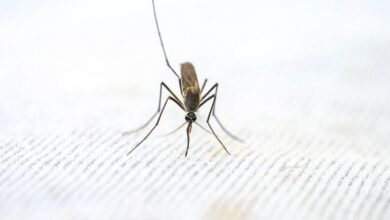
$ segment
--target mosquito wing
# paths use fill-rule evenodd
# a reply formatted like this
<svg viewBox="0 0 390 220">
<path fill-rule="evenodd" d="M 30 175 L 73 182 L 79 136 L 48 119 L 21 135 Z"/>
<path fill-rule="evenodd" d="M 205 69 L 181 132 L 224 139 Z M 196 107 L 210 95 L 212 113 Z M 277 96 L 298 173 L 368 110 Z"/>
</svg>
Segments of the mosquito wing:
<svg viewBox="0 0 390 220">
<path fill-rule="evenodd" d="M 199 105 L 200 101 L 200 91 L 198 82 L 194 66 L 191 63 L 188 62 L 181 64 L 181 74 L 182 94 L 184 98 L 184 103 L 186 107 L 187 111 L 195 112 L 197 109 Z"/>
</svg>

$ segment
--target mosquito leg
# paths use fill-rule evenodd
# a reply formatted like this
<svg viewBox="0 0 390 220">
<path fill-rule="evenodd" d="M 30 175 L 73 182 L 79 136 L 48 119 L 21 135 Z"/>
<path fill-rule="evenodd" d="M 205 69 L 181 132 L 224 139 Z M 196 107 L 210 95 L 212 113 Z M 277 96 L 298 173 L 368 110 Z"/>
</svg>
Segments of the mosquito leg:
<svg viewBox="0 0 390 220">
<path fill-rule="evenodd" d="M 243 143 L 244 141 L 240 138 L 231 133 L 230 131 L 226 129 L 219 119 L 216 115 L 214 111 L 213 113 L 213 117 L 214 116 L 217 122 L 224 132 L 227 134 L 233 139 L 239 142 Z"/>
<path fill-rule="evenodd" d="M 158 34 L 160 42 L 163 52 L 165 58 L 166 64 L 171 71 L 175 74 L 178 79 L 180 79 L 179 75 L 176 72 L 171 66 L 169 62 L 165 48 L 162 37 L 160 30 L 159 25 L 155 8 L 155 5 L 154 0 L 152 0 L 153 10 L 154 14 L 154 18 L 157 29 Z"/>
<path fill-rule="evenodd" d="M 201 88 L 201 92 L 200 93 L 202 94 L 208 80 L 207 77 L 204 81 L 204 82 Z"/>
<path fill-rule="evenodd" d="M 160 112 L 161 108 L 162 89 L 165 88 L 173 97 L 178 103 L 179 101 L 181 108 L 183 105 L 179 100 L 179 99 L 172 91 L 164 82 L 161 82 L 160 86 L 160 90 L 159 97 L 158 106 L 157 110 L 148 121 L 138 128 L 130 131 L 125 132 L 121 135 L 128 135 L 135 132 L 139 131 L 143 129 L 150 124 L 153 120 L 158 114 Z"/>
<path fill-rule="evenodd" d="M 177 102 L 179 102 L 180 107 L 185 108 L 182 106 L 184 106 L 180 101 L 180 100 L 172 91 L 164 82 L 161 82 L 160 87 L 160 94 L 159 109 L 160 111 L 161 99 L 162 87 L 164 87 L 173 97 Z"/>
<path fill-rule="evenodd" d="M 217 90 L 218 86 L 218 83 L 214 84 L 203 96 L 202 94 L 201 102 L 206 99 L 209 94 L 214 90 Z"/>
<path fill-rule="evenodd" d="M 153 131 L 158 125 L 160 121 L 161 117 L 168 102 L 170 100 L 174 102 L 180 107 L 184 110 L 180 103 L 172 97 L 171 96 L 167 98 L 162 108 L 158 118 L 154 126 L 153 127 L 143 139 L 126 155 L 128 155 L 132 152 L 141 144 L 146 140 Z"/>
<path fill-rule="evenodd" d="M 234 135 L 228 130 L 225 127 L 222 123 L 217 116 L 215 112 L 216 105 L 215 103 L 212 112 L 212 114 L 215 118 L 218 124 L 226 134 L 227 134 L 233 139 L 239 142 L 243 142 L 243 140 L 238 137 Z M 199 106 L 199 107 L 206 103 L 206 101 L 211 97 L 213 96 L 209 96 L 205 101 L 205 99 L 213 90 L 215 90 L 214 97 L 215 95 L 215 99 L 217 99 L 218 87 L 218 83 L 217 83 L 213 85 L 204 96 L 202 96 L 201 100 L 202 100 Z"/>
<path fill-rule="evenodd" d="M 180 77 L 178 81 L 179 81 L 179 84 L 180 94 L 184 94 L 182 92 L 182 83 Z"/>
<path fill-rule="evenodd" d="M 219 142 L 228 154 L 231 155 L 225 146 L 216 134 L 211 125 L 209 121 L 210 121 L 210 118 L 215 106 L 216 97 L 215 94 L 209 97 L 201 103 L 199 107 L 204 104 L 208 102 L 209 100 L 213 99 L 212 106 L 211 106 L 209 114 L 208 113 L 207 123 L 210 129 L 215 137 Z"/>
</svg>

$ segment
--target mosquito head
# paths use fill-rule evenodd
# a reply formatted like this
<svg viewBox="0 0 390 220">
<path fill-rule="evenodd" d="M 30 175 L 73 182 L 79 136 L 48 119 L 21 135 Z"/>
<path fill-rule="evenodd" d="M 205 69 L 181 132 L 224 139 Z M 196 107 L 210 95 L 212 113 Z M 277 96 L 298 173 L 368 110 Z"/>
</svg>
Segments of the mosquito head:
<svg viewBox="0 0 390 220">
<path fill-rule="evenodd" d="M 197 118 L 195 113 L 193 112 L 188 112 L 185 117 L 185 120 L 188 122 L 195 122 Z"/>
</svg>

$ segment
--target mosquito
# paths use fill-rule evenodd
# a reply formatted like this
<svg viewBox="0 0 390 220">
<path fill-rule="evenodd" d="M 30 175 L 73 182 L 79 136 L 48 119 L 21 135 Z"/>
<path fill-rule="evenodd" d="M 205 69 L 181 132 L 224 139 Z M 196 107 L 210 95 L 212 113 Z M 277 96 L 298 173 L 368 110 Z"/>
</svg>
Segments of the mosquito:
<svg viewBox="0 0 390 220">
<path fill-rule="evenodd" d="M 199 85 L 195 69 L 192 63 L 186 62 L 181 64 L 181 78 L 170 64 L 162 38 L 157 17 L 154 0 L 152 0 L 154 19 L 165 60 L 167 66 L 178 79 L 182 98 L 182 100 L 178 98 L 167 85 L 163 82 L 160 83 L 160 89 L 158 106 L 157 110 L 148 121 L 137 129 L 123 133 L 124 136 L 141 130 L 149 125 L 158 114 L 158 118 L 153 127 L 142 140 L 129 151 L 127 155 L 131 153 L 141 145 L 150 135 L 155 129 L 159 123 L 168 101 L 171 101 L 181 108 L 186 113 L 185 118 L 185 122 L 181 126 L 171 133 L 172 133 L 178 130 L 186 124 L 187 124 L 187 147 L 185 153 L 185 157 L 187 157 L 190 143 L 190 135 L 192 128 L 192 124 L 195 123 L 203 129 L 210 133 L 212 133 L 224 149 L 229 156 L 230 153 L 215 132 L 210 123 L 211 116 L 213 116 L 223 131 L 235 140 L 242 142 L 242 140 L 234 135 L 225 128 L 215 113 L 215 109 L 218 89 L 218 83 L 215 83 L 207 92 L 203 93 L 208 80 L 206 78 L 200 88 Z M 197 117 L 196 112 L 205 104 L 211 101 L 213 101 L 206 121 L 211 132 L 204 128 L 196 122 Z M 168 91 L 170 94 L 162 106 L 162 94 L 163 88 Z"/>
</svg>

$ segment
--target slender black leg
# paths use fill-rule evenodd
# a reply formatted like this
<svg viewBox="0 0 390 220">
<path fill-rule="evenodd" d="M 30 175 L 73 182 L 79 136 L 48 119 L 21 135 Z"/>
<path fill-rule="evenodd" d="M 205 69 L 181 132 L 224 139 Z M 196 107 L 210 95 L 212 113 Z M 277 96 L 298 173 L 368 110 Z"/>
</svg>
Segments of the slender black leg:
<svg viewBox="0 0 390 220">
<path fill-rule="evenodd" d="M 216 134 L 211 125 L 209 121 L 212 113 L 215 107 L 216 96 L 215 94 L 211 96 L 202 102 L 199 107 L 207 102 L 212 99 L 213 99 L 212 106 L 211 106 L 209 114 L 208 113 L 207 124 L 208 124 L 210 129 L 215 137 L 223 147 L 228 154 L 231 155 L 225 146 Z"/>
<path fill-rule="evenodd" d="M 205 98 L 206 100 L 207 96 L 215 89 L 216 91 L 218 87 L 218 83 L 214 84 L 203 96 L 202 94 L 201 103 Z"/>
<path fill-rule="evenodd" d="M 208 80 L 207 77 L 204 81 L 204 82 L 201 88 L 201 94 L 202 94 Z"/>
<path fill-rule="evenodd" d="M 226 134 L 228 134 L 230 137 L 239 142 L 243 142 L 243 140 L 234 135 L 228 130 L 225 127 L 222 123 L 217 116 L 215 112 L 216 104 L 215 104 L 213 108 L 212 114 L 215 118 L 218 124 Z M 218 83 L 217 83 L 213 85 L 203 97 L 202 95 L 200 106 L 199 104 L 199 109 L 209 98 L 213 96 L 207 97 L 213 90 L 215 90 L 214 96 L 215 94 L 215 99 L 217 99 L 218 87 Z M 207 98 L 206 100 L 204 99 Z"/>
<path fill-rule="evenodd" d="M 239 142 L 243 143 L 244 141 L 240 138 L 234 135 L 228 130 L 226 129 L 219 119 L 213 111 L 213 116 L 214 116 L 217 122 L 224 132 L 230 136 L 231 138 Z"/>
<path fill-rule="evenodd" d="M 158 104 L 158 108 L 157 110 L 148 121 L 138 128 L 130 131 L 125 132 L 121 135 L 128 135 L 135 132 L 139 131 L 143 129 L 150 124 L 160 111 L 161 109 L 162 91 L 163 87 L 164 88 L 173 96 L 176 101 L 180 103 L 181 107 L 184 105 L 178 100 L 180 100 L 172 91 L 164 82 L 161 82 L 160 87 L 159 99 Z"/>
<path fill-rule="evenodd" d="M 180 94 L 182 94 L 182 85 L 180 77 L 178 81 L 179 81 L 179 84 Z"/>
<path fill-rule="evenodd" d="M 174 102 L 180 107 L 184 110 L 180 103 L 172 97 L 171 96 L 167 98 L 162 108 L 157 121 L 156 122 L 154 126 L 142 140 L 126 155 L 128 155 L 132 152 L 142 143 L 146 140 L 153 131 L 158 125 L 160 121 L 161 117 L 168 102 L 170 100 Z"/>
<path fill-rule="evenodd" d="M 157 28 L 158 34 L 160 41 L 160 42 L 163 52 L 165 58 L 166 64 L 171 71 L 175 74 L 178 79 L 180 79 L 179 75 L 176 72 L 171 66 L 169 62 L 165 48 L 161 34 L 159 26 L 156 12 L 155 7 L 154 0 L 152 0 L 153 8 L 155 23 Z"/>
</svg>

